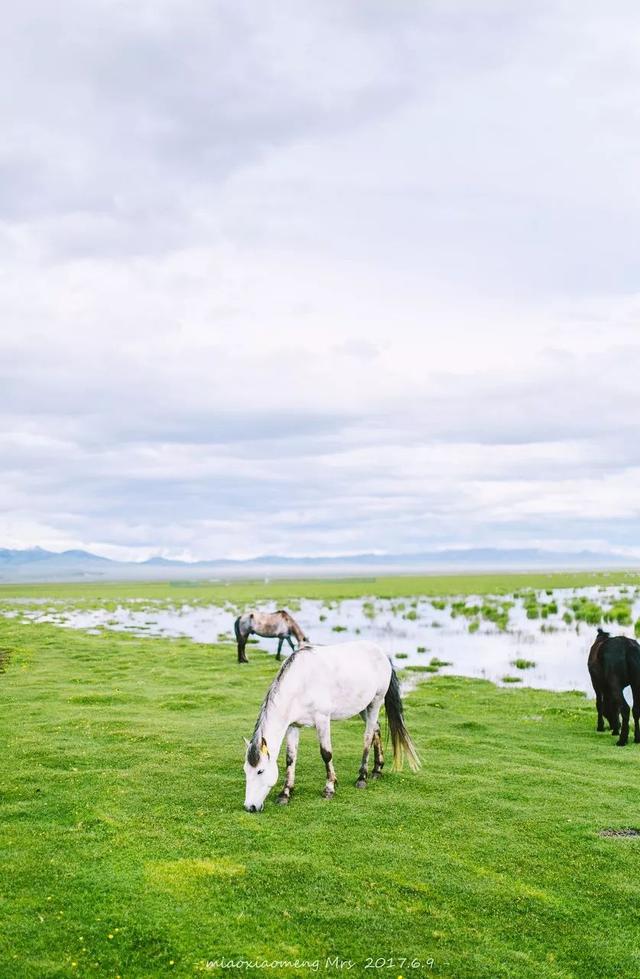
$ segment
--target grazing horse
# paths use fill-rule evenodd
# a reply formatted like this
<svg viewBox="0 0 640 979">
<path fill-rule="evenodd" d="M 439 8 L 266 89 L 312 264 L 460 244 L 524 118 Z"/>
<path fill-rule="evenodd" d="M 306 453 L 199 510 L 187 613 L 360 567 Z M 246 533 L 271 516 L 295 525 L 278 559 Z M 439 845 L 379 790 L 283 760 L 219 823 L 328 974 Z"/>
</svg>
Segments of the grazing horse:
<svg viewBox="0 0 640 979">
<path fill-rule="evenodd" d="M 290 614 L 285 610 L 281 610 L 271 613 L 252 610 L 244 613 L 236 619 L 234 626 L 238 650 L 238 663 L 244 663 L 248 662 L 245 652 L 247 639 L 252 633 L 267 638 L 277 637 L 279 639 L 276 659 L 280 660 L 282 646 L 285 639 L 289 644 L 292 650 L 296 649 L 291 639 L 291 635 L 295 636 L 299 645 L 307 641 L 303 631 Z"/>
<path fill-rule="evenodd" d="M 278 804 L 287 804 L 293 791 L 300 726 L 315 727 L 318 735 L 321 756 L 326 768 L 326 782 L 322 795 L 328 800 L 334 796 L 337 778 L 333 764 L 330 730 L 331 719 L 346 719 L 359 713 L 365 723 L 364 749 L 356 786 L 361 789 L 367 786 L 369 753 L 372 745 L 374 749 L 373 779 L 381 775 L 384 762 L 379 716 L 380 707 L 384 701 L 393 747 L 393 770 L 401 769 L 405 752 L 412 771 L 419 769 L 420 761 L 404 722 L 403 708 L 397 676 L 388 658 L 378 646 L 368 641 L 357 641 L 337 645 L 305 646 L 290 655 L 271 684 L 259 713 L 251 741 L 245 741 L 247 747 L 244 766 L 246 785 L 244 808 L 251 812 L 262 811 L 268 793 L 278 780 L 277 757 L 286 736 L 286 775 L 284 785 L 277 799 Z"/>
<path fill-rule="evenodd" d="M 603 716 L 607 718 L 613 735 L 619 735 L 617 746 L 625 746 L 628 741 L 630 709 L 622 693 L 626 686 L 631 686 L 633 697 L 634 741 L 640 744 L 640 646 L 636 641 L 623 636 L 613 637 L 599 628 L 597 637 L 589 653 L 588 667 L 596 695 L 596 703 L 598 715 L 597 731 L 604 730 Z"/>
</svg>

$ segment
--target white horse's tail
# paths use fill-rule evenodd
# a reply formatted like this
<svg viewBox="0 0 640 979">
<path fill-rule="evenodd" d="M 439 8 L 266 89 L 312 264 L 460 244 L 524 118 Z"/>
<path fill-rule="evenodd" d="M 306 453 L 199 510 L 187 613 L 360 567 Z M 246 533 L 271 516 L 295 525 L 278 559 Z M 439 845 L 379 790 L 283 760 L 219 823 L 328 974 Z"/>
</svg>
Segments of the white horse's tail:
<svg viewBox="0 0 640 979">
<path fill-rule="evenodd" d="M 421 765 L 419 757 L 404 722 L 404 714 L 399 682 L 395 671 L 392 667 L 390 683 L 385 698 L 385 708 L 392 740 L 393 752 L 393 770 L 398 771 L 402 769 L 405 755 L 412 771 L 417 771 Z"/>
</svg>

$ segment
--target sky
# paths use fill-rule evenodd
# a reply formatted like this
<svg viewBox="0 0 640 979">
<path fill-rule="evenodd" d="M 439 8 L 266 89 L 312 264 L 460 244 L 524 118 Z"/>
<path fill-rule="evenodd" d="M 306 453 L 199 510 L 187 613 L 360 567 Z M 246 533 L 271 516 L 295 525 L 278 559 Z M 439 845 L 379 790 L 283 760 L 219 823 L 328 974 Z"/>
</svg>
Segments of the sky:
<svg viewBox="0 0 640 979">
<path fill-rule="evenodd" d="M 636 2 L 471 0 L 139 0 L 23 1 L 3 10 L 0 40 L 0 547 L 86 548 L 116 559 L 408 553 L 470 547 L 585 549 L 640 558 L 640 238 L 640 12 Z"/>
</svg>

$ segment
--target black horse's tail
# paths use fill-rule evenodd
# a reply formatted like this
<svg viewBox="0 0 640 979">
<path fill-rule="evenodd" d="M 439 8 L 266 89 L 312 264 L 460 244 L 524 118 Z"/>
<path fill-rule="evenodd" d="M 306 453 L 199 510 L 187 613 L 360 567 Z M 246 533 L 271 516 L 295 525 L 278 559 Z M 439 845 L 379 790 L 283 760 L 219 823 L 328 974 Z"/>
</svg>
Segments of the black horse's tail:
<svg viewBox="0 0 640 979">
<path fill-rule="evenodd" d="M 402 769 L 405 754 L 411 770 L 416 772 L 420 767 L 421 763 L 414 745 L 405 725 L 403 707 L 400 691 L 400 685 L 395 671 L 392 667 L 390 683 L 385 698 L 385 706 L 391 737 L 393 749 L 393 770 L 398 771 Z"/>
</svg>

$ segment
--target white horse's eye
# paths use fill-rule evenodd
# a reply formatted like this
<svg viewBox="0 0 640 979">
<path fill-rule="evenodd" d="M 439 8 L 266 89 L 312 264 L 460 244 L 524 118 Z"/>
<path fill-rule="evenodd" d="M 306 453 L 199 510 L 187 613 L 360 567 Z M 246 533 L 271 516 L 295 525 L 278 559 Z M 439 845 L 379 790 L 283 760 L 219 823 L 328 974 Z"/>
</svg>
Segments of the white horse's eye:
<svg viewBox="0 0 640 979">
<path fill-rule="evenodd" d="M 264 770 L 258 770 L 257 773 L 257 775 L 262 775 L 264 772 Z"/>
</svg>

